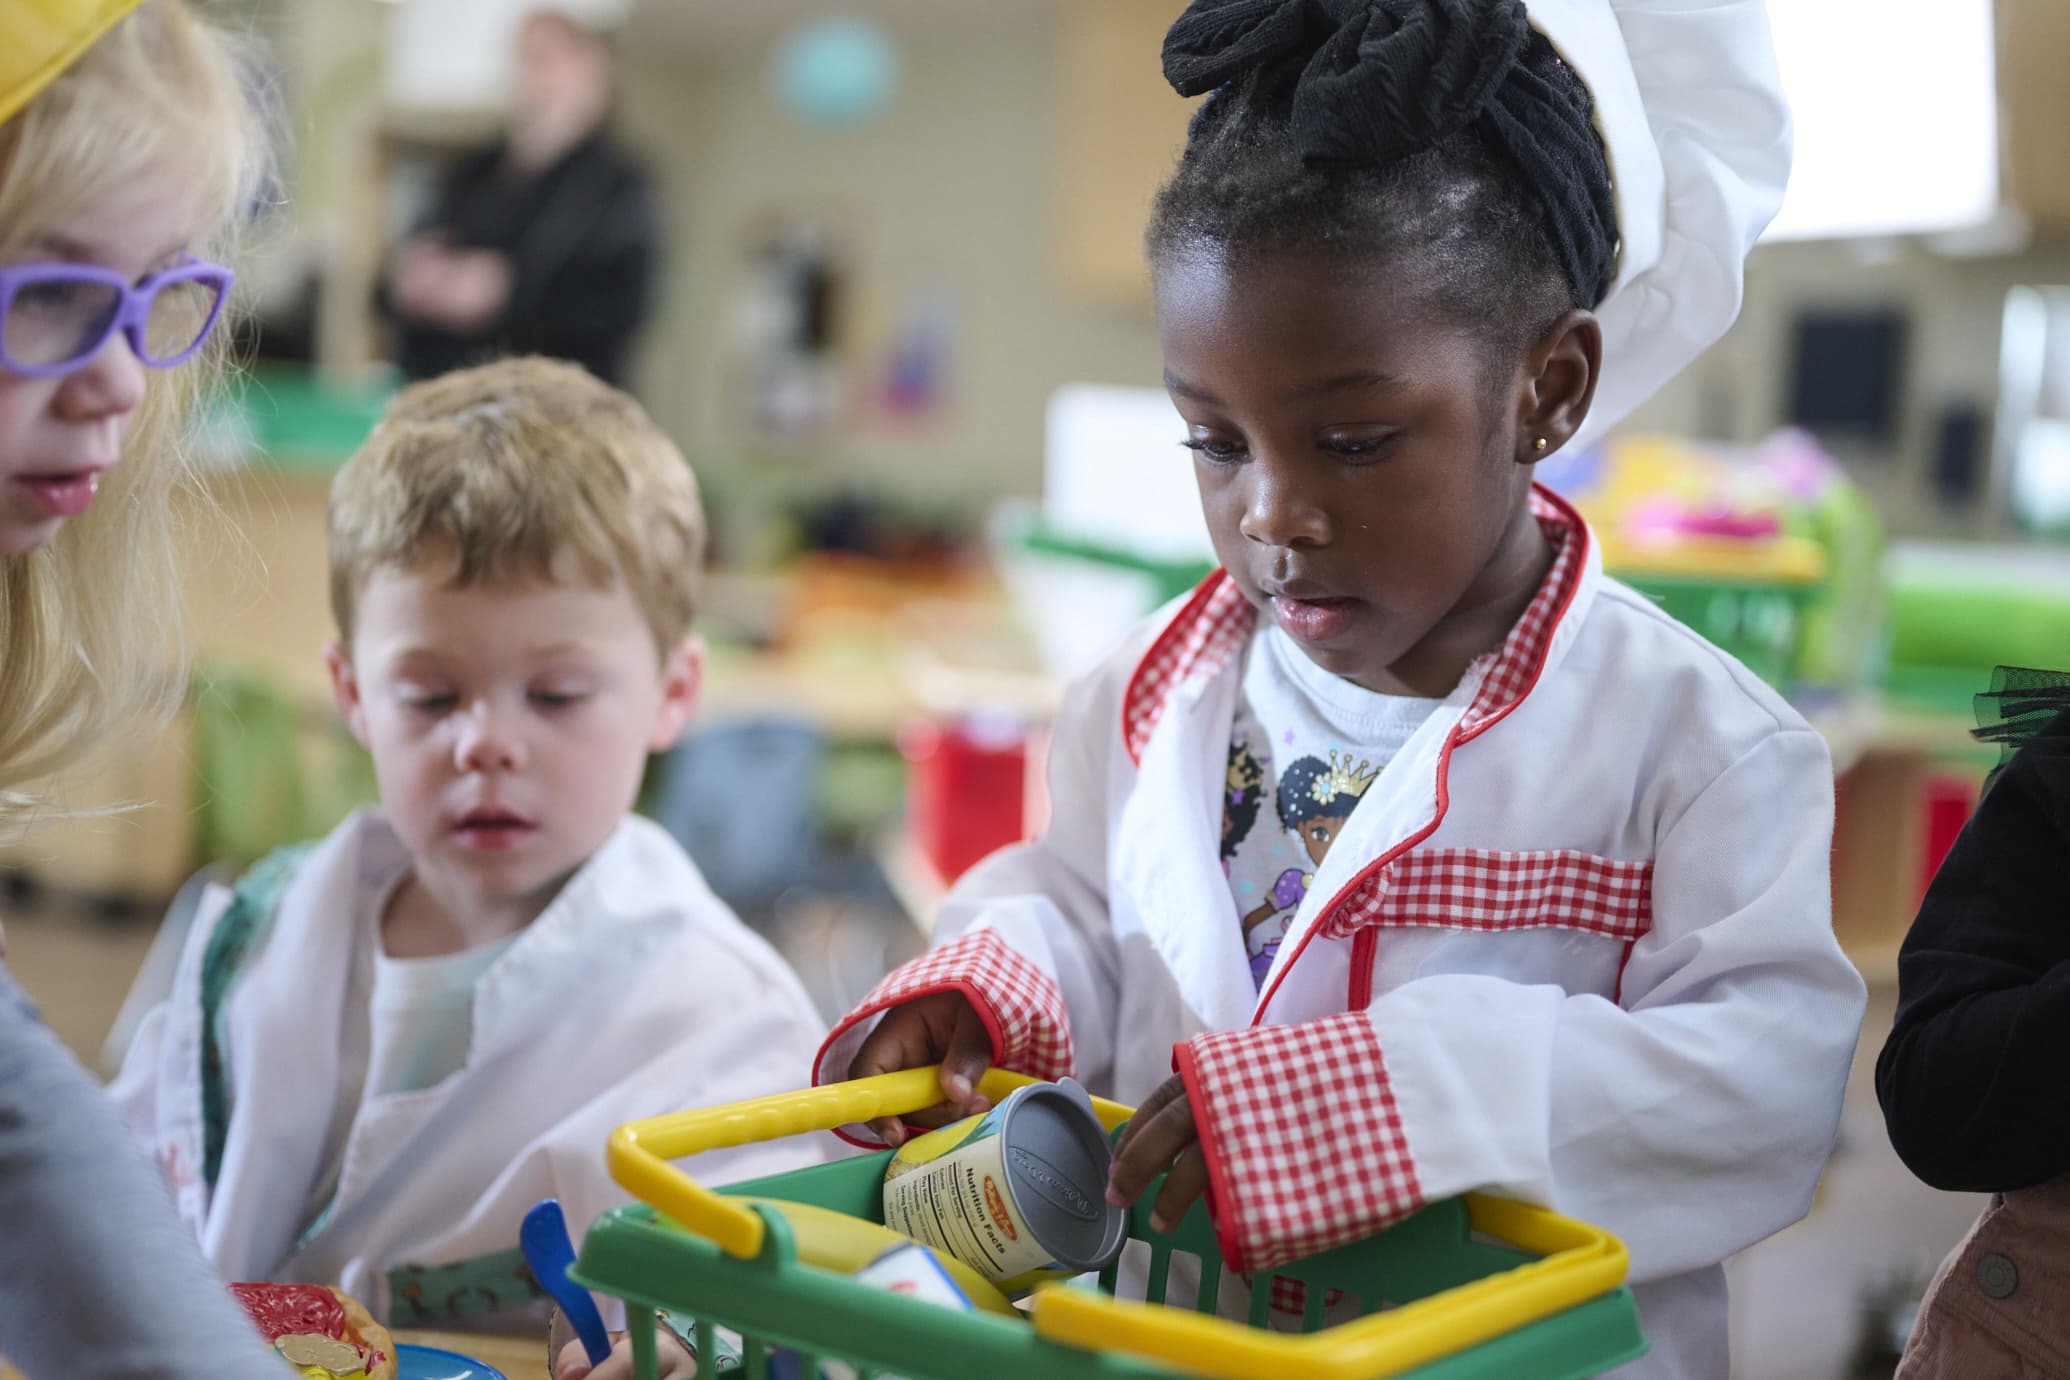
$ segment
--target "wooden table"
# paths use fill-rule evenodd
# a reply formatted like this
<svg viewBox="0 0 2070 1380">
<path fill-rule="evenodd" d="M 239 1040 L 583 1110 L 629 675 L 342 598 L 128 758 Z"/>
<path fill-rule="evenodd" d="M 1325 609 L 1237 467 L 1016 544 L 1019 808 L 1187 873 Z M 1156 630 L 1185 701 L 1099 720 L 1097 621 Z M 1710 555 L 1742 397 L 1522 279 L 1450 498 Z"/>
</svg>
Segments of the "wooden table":
<svg viewBox="0 0 2070 1380">
<path fill-rule="evenodd" d="M 543 1334 L 526 1336 L 499 1336 L 468 1333 L 452 1333 L 408 1329 L 394 1331 L 396 1341 L 452 1351 L 476 1359 L 501 1371 L 508 1380 L 552 1380 L 547 1361 L 547 1344 Z"/>
<path fill-rule="evenodd" d="M 400 1329 L 393 1334 L 397 1341 L 447 1350 L 476 1359 L 501 1371 L 508 1380 L 551 1380 L 545 1338 L 541 1336 L 519 1337 Z M 21 1374 L 0 1358 L 0 1380 L 26 1380 Z"/>
</svg>

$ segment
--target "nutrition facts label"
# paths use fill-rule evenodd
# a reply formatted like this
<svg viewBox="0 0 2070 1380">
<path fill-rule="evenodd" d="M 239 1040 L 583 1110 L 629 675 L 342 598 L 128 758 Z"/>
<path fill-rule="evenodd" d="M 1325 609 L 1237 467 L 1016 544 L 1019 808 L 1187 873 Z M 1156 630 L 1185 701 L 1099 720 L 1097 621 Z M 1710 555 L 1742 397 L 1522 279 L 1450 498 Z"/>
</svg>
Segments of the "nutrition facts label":
<svg viewBox="0 0 2070 1380">
<path fill-rule="evenodd" d="M 967 1162 L 948 1162 L 932 1167 L 909 1170 L 884 1184 L 884 1207 L 886 1224 L 963 1261 L 997 1282 L 1053 1263 L 1014 1213 L 1001 1180 L 981 1167 Z"/>
</svg>

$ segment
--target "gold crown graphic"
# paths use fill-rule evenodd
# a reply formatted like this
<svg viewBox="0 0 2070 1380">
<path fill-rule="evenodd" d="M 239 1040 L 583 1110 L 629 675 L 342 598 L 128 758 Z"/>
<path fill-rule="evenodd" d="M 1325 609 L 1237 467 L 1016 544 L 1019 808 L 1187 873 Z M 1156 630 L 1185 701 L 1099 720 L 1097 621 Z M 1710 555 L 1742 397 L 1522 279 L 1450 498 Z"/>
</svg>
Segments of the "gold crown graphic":
<svg viewBox="0 0 2070 1380">
<path fill-rule="evenodd" d="M 1311 797 L 1319 804 L 1329 804 L 1341 795 L 1360 798 L 1379 773 L 1363 758 L 1354 769 L 1348 754 L 1341 758 L 1335 749 L 1329 753 L 1331 765 L 1327 772 L 1319 776 L 1310 788 Z"/>
</svg>

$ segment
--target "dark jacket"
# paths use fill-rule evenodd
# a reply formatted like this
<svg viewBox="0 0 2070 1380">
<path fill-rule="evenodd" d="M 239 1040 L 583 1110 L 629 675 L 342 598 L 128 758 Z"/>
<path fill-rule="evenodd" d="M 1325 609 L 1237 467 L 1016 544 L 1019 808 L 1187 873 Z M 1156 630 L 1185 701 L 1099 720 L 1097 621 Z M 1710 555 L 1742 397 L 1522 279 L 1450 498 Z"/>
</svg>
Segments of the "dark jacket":
<svg viewBox="0 0 2070 1380">
<path fill-rule="evenodd" d="M 1995 1192 L 2032 1186 L 2070 1172 L 2070 715 L 2062 715 L 2022 746 L 1986 793 L 1933 881 L 1900 954 L 1898 1007 L 1893 1031 L 1877 1063 L 1877 1086 L 1893 1145 L 1910 1169 L 1928 1184 L 1947 1190 Z"/>
<path fill-rule="evenodd" d="M 1968 1237 L 1944 1263 L 1924 1302 L 1899 1374 L 1905 1380 L 1986 1380 L 2070 1376 L 2070 714 L 2059 716 L 2022 746 L 1988 790 L 1930 887 L 1899 959 L 1900 1000 L 1894 1028 L 1877 1064 L 1877 1085 L 1892 1143 L 1914 1174 L 1935 1187 L 1997 1194 Z"/>
<path fill-rule="evenodd" d="M 423 378 L 505 354 L 543 354 L 576 362 L 608 382 L 621 383 L 629 344 L 647 313 L 658 246 L 658 215 L 650 182 L 641 167 L 599 132 L 573 148 L 544 172 L 528 176 L 511 170 L 501 143 L 464 157 L 447 172 L 422 231 L 442 232 L 455 247 L 493 249 L 511 256 L 512 292 L 502 318 L 478 335 L 462 336 L 396 319 L 399 364 L 410 378 Z M 393 318 L 384 286 L 378 305 Z"/>
</svg>

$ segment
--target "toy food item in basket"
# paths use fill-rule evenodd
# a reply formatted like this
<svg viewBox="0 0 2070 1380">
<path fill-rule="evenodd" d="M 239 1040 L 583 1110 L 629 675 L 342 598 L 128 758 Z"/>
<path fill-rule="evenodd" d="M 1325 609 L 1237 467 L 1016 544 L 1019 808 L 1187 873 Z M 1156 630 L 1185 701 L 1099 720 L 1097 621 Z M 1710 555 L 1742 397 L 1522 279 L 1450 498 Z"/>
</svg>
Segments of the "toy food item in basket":
<svg viewBox="0 0 2070 1380">
<path fill-rule="evenodd" d="M 268 1341 L 308 1380 L 396 1380 L 398 1369 L 396 1346 L 389 1334 L 357 1301 L 337 1289 L 305 1284 L 237 1283 L 229 1287 Z"/>
<path fill-rule="evenodd" d="M 798 1258 L 805 1263 L 846 1274 L 858 1274 L 897 1248 L 915 1244 L 910 1236 L 879 1224 L 815 1205 L 764 1198 L 743 1198 L 743 1202 L 763 1204 L 781 1212 L 791 1226 Z M 1009 1316 L 1020 1316 L 1004 1295 L 968 1264 L 937 1252 L 937 1262 L 969 1302 L 988 1311 Z"/>
<path fill-rule="evenodd" d="M 1027 1291 L 1040 1281 L 1104 1269 L 1121 1250 L 1127 1231 L 1127 1213 L 1104 1200 L 1113 1151 L 1087 1092 L 1073 1080 L 1023 1086 L 987 1112 L 908 1140 L 898 1149 L 887 1167 L 883 1209 L 886 1224 L 974 1267 L 1010 1295 Z"/>
<path fill-rule="evenodd" d="M 890 1249 L 855 1274 L 855 1278 L 872 1286 L 966 1312 L 975 1307 L 936 1251 L 917 1242 L 907 1241 Z"/>
</svg>

